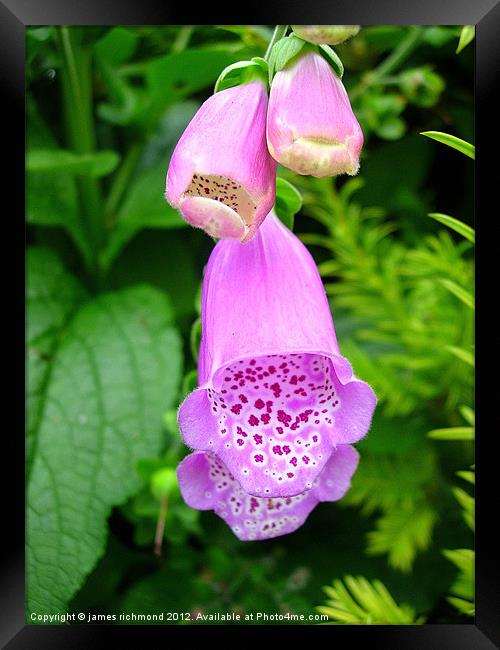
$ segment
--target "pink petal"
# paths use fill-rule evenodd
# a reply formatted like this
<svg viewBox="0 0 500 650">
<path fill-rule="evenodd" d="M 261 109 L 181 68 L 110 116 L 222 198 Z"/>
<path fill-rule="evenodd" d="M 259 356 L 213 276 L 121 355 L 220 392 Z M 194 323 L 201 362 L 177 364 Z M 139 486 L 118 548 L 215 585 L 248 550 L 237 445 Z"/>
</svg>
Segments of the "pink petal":
<svg viewBox="0 0 500 650">
<path fill-rule="evenodd" d="M 212 509 L 229 525 L 237 537 L 243 541 L 268 539 L 293 532 L 300 527 L 317 504 L 321 501 L 334 501 L 340 499 L 349 488 L 351 479 L 358 462 L 358 453 L 350 446 L 340 446 L 332 454 L 330 459 L 311 489 L 297 496 L 272 498 L 257 497 L 247 494 L 217 456 L 210 452 L 196 452 L 187 457 L 180 463 L 177 472 L 180 489 L 185 502 L 191 507 L 202 510 Z"/>
</svg>

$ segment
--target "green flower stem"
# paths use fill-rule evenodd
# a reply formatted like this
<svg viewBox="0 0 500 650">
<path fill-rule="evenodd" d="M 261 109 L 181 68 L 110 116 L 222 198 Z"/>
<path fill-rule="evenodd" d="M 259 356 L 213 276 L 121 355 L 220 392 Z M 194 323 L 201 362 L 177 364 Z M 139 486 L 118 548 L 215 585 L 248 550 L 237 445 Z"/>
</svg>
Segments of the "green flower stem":
<svg viewBox="0 0 500 650">
<path fill-rule="evenodd" d="M 165 495 L 161 497 L 160 506 L 156 528 L 155 535 L 154 553 L 160 559 L 162 555 L 162 548 L 164 536 L 165 526 L 168 508 L 168 497 Z"/>
<path fill-rule="evenodd" d="M 351 91 L 350 96 L 352 102 L 357 98 L 371 86 L 380 83 L 385 83 L 385 78 L 392 73 L 406 60 L 419 44 L 423 36 L 425 27 L 421 26 L 413 26 L 390 55 L 375 68 L 375 69 L 365 76 L 363 80 Z"/>
<path fill-rule="evenodd" d="M 186 49 L 188 45 L 192 35 L 194 31 L 194 26 L 182 26 L 179 30 L 171 49 L 171 53 L 177 53 L 181 52 Z"/>
<path fill-rule="evenodd" d="M 269 60 L 270 54 L 273 47 L 276 42 L 286 35 L 286 30 L 287 32 L 288 25 L 276 25 L 272 36 L 266 51 L 264 58 L 267 62 Z"/>
<path fill-rule="evenodd" d="M 62 55 L 62 80 L 63 96 L 68 137 L 73 150 L 79 153 L 91 153 L 95 151 L 96 143 L 92 111 L 91 74 L 91 54 L 81 46 L 81 32 L 73 28 L 60 27 L 58 31 L 59 43 Z M 77 180 L 81 203 L 83 224 L 94 253 L 95 264 L 94 273 L 99 274 L 99 252 L 103 243 L 102 201 L 98 179 L 85 175 L 79 175 Z"/>
<path fill-rule="evenodd" d="M 117 212 L 124 193 L 129 186 L 130 178 L 134 171 L 139 160 L 143 147 L 143 140 L 133 143 L 128 150 L 122 163 L 114 176 L 113 182 L 111 186 L 105 206 L 105 219 L 107 227 L 111 227 L 116 217 Z"/>
</svg>

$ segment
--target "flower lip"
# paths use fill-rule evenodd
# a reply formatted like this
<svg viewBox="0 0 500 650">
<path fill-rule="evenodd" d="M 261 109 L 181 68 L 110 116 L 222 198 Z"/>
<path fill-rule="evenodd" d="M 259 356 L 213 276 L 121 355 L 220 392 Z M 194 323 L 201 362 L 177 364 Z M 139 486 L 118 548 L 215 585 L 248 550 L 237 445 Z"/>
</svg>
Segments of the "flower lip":
<svg viewBox="0 0 500 650">
<path fill-rule="evenodd" d="M 341 445 L 335 449 L 330 458 L 310 489 L 298 495 L 271 498 L 251 495 L 246 492 L 220 459 L 211 452 L 195 452 L 188 456 L 180 463 L 177 472 L 181 493 L 186 503 L 191 507 L 201 510 L 212 510 L 230 526 L 235 535 L 242 541 L 263 540 L 294 532 L 304 523 L 310 513 L 319 502 L 340 500 L 349 489 L 352 476 L 356 469 L 360 457 L 355 449 L 348 445 Z"/>
<path fill-rule="evenodd" d="M 181 200 L 180 205 L 181 210 L 184 217 L 192 226 L 202 229 L 211 236 L 222 239 L 227 238 L 242 239 L 248 231 L 248 229 L 236 211 L 223 203 L 219 203 L 209 198 L 199 196 L 195 197 L 187 197 Z"/>
<path fill-rule="evenodd" d="M 203 175 L 199 173 L 194 173 L 188 186 L 181 196 L 178 205 L 187 221 L 193 226 L 201 228 L 212 236 L 219 238 L 235 238 L 242 239 L 246 236 L 253 221 L 257 205 L 249 193 L 237 182 L 228 177 L 213 175 Z"/>
<path fill-rule="evenodd" d="M 280 151 L 280 163 L 299 174 L 318 177 L 331 176 L 341 173 L 346 173 L 350 175 L 356 175 L 359 170 L 359 159 L 352 150 L 351 143 L 353 137 L 348 137 L 345 142 L 320 137 L 308 136 L 303 136 L 294 138 L 291 143 Z M 275 153 L 273 146 L 269 144 L 271 155 Z"/>
<path fill-rule="evenodd" d="M 293 354 L 263 355 L 242 359 L 225 367 L 220 388 L 200 387 L 188 396 L 179 411 L 179 426 L 186 444 L 192 448 L 216 454 L 248 494 L 265 497 L 281 497 L 299 494 L 310 488 L 337 446 L 354 442 L 366 433 L 374 406 L 374 397 L 370 387 L 352 376 L 345 384 L 340 382 L 331 359 L 327 355 Z M 350 365 L 344 360 L 344 377 Z"/>
</svg>

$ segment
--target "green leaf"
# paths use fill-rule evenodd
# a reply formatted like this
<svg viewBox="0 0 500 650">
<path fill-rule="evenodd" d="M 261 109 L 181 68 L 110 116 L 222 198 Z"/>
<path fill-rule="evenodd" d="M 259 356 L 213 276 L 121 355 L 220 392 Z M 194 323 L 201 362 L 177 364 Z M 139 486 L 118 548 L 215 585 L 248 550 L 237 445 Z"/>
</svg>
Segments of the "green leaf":
<svg viewBox="0 0 500 650">
<path fill-rule="evenodd" d="M 69 172 L 75 174 L 88 175 L 92 177 L 97 177 L 104 176 L 112 172 L 116 167 L 119 161 L 119 157 L 116 152 L 109 150 L 101 151 L 90 154 L 78 154 L 72 151 L 57 149 L 31 149 L 27 155 L 27 172 Z"/>
<path fill-rule="evenodd" d="M 118 26 L 109 30 L 95 45 L 95 51 L 98 56 L 105 60 L 110 64 L 115 65 L 123 63 L 131 58 L 137 47 L 139 38 L 137 32 L 127 27 Z"/>
<path fill-rule="evenodd" d="M 438 280 L 443 286 L 471 309 L 474 309 L 474 298 L 471 293 L 467 291 L 463 288 L 458 285 L 454 282 L 446 278 L 442 278 Z"/>
<path fill-rule="evenodd" d="M 340 79 L 343 77 L 344 71 L 344 67 L 341 60 L 336 53 L 330 46 L 325 44 L 318 45 L 319 52 L 332 67 L 337 75 Z"/>
<path fill-rule="evenodd" d="M 199 361 L 198 360 L 198 356 L 199 346 L 201 341 L 202 331 L 202 321 L 200 316 L 193 323 L 191 328 L 190 337 L 190 343 L 191 353 L 195 362 Z"/>
<path fill-rule="evenodd" d="M 278 217 L 289 229 L 293 231 L 295 214 L 302 208 L 302 197 L 299 191 L 289 182 L 282 178 L 278 177 L 276 180 L 276 196 L 274 208 Z"/>
<path fill-rule="evenodd" d="M 129 84 L 127 79 L 122 75 L 106 60 L 97 56 L 96 61 L 103 81 L 108 91 L 109 97 L 109 101 L 100 103 L 97 107 L 97 113 L 102 120 L 111 124 L 123 126 L 139 122 L 142 116 L 147 113 L 147 109 L 151 102 L 149 97 L 142 89 Z"/>
<path fill-rule="evenodd" d="M 474 559 L 475 555 L 473 550 L 467 549 L 457 549 L 455 550 L 443 550 L 443 555 L 450 561 L 463 573 L 471 577 L 474 575 Z"/>
<path fill-rule="evenodd" d="M 444 214 L 436 213 L 429 213 L 428 216 L 436 220 L 450 228 L 458 233 L 470 241 L 474 244 L 475 242 L 475 230 L 466 224 L 454 218 Z"/>
<path fill-rule="evenodd" d="M 43 51 L 45 44 L 54 37 L 55 29 L 53 26 L 47 27 L 31 27 L 26 29 L 26 55 L 27 63 L 30 64 L 36 56 L 39 51 Z"/>
<path fill-rule="evenodd" d="M 473 485 L 475 484 L 475 472 L 473 471 L 462 470 L 456 472 L 457 476 L 458 476 L 469 483 Z"/>
<path fill-rule="evenodd" d="M 155 115 L 160 114 L 172 103 L 214 84 L 221 70 L 235 61 L 235 55 L 223 49 L 198 48 L 167 55 L 154 60 L 148 63 L 145 77 L 148 94 L 151 104 L 148 108 L 148 113 L 143 117 L 151 123 Z"/>
<path fill-rule="evenodd" d="M 269 78 L 271 82 L 273 76 L 278 72 L 284 69 L 301 51 L 307 42 L 292 33 L 276 42 L 271 51 L 269 58 Z"/>
<path fill-rule="evenodd" d="M 27 220 L 30 225 L 64 228 L 69 234 L 79 250 L 87 266 L 90 267 L 93 257 L 93 251 L 79 215 L 78 198 L 74 175 L 66 172 L 54 173 L 27 173 L 26 180 L 26 188 Z"/>
<path fill-rule="evenodd" d="M 263 59 L 256 57 L 250 61 L 240 61 L 230 65 L 223 70 L 216 81 L 214 89 L 215 93 L 250 81 L 256 78 L 260 78 L 266 82 L 269 73 L 267 62 Z"/>
<path fill-rule="evenodd" d="M 435 131 L 428 131 L 426 132 L 421 132 L 421 134 L 453 148 L 468 156 L 473 159 L 475 158 L 475 146 L 455 136 L 441 132 Z"/>
<path fill-rule="evenodd" d="M 130 78 L 125 66 L 112 65 L 110 61 L 103 57 L 97 57 L 98 66 L 109 93 L 109 101 L 98 105 L 98 114 L 105 120 L 113 124 L 125 125 L 134 124 L 149 128 L 153 127 L 164 112 L 175 103 L 213 84 L 223 68 L 234 62 L 236 55 L 223 49 L 191 48 L 145 61 L 133 69 L 133 82 Z M 137 77 L 141 79 L 141 84 L 134 83 Z"/>
<path fill-rule="evenodd" d="M 57 256 L 50 250 L 39 247 L 29 247 L 27 255 L 27 272 L 28 276 L 27 297 L 28 308 L 30 317 L 27 321 L 27 340 L 29 345 L 35 344 L 39 340 L 54 336 L 63 328 L 68 318 L 77 306 L 86 299 L 86 292 L 79 282 L 71 274 L 67 272 Z"/>
<path fill-rule="evenodd" d="M 475 37 L 475 25 L 465 25 L 462 29 L 460 35 L 459 42 L 456 51 L 457 54 L 461 52 Z"/>
<path fill-rule="evenodd" d="M 451 586 L 450 591 L 453 595 L 448 597 L 447 600 L 462 613 L 469 616 L 473 616 L 475 612 L 474 601 L 474 589 L 475 581 L 474 570 L 475 554 L 473 550 L 469 549 L 461 549 L 449 550 L 447 549 L 442 551 L 444 556 L 459 569 L 459 574 Z"/>
<path fill-rule="evenodd" d="M 376 529 L 368 534 L 368 545 L 367 552 L 372 555 L 388 554 L 388 561 L 391 566 L 404 572 L 409 572 L 418 551 L 426 549 L 430 545 L 432 531 L 436 520 L 436 513 L 427 506 L 422 504 L 416 507 L 411 506 L 399 508 L 384 515 L 377 520 Z"/>
<path fill-rule="evenodd" d="M 438 440 L 455 441 L 469 441 L 474 440 L 474 427 L 448 427 L 450 428 L 436 429 L 428 432 L 427 437 Z"/>
<path fill-rule="evenodd" d="M 446 346 L 446 349 L 459 359 L 471 366 L 474 367 L 475 363 L 475 359 L 474 354 L 470 351 L 454 346 Z"/>
<path fill-rule="evenodd" d="M 384 584 L 378 580 L 369 581 L 361 576 L 355 577 L 347 575 L 341 580 L 337 579 L 333 581 L 332 586 L 327 586 L 323 588 L 328 597 L 325 606 L 319 606 L 315 608 L 319 613 L 325 614 L 332 620 L 341 624 L 388 624 L 401 625 L 420 624 L 424 622 L 424 618 L 417 618 L 412 607 L 406 604 L 398 605 Z"/>
<path fill-rule="evenodd" d="M 475 413 L 473 409 L 466 405 L 461 405 L 459 408 L 460 413 L 465 420 L 472 426 L 475 424 Z"/>
<path fill-rule="evenodd" d="M 89 242 L 85 228 L 80 216 L 77 189 L 74 175 L 63 169 L 57 172 L 26 172 L 26 197 L 27 219 L 28 223 L 38 226 L 61 227 L 67 231 L 79 250 L 88 268 L 91 266 L 94 254 Z M 27 105 L 28 118 L 27 123 L 28 127 L 27 136 L 28 152 L 35 150 L 59 149 L 57 143 L 53 135 L 38 114 L 34 105 L 31 100 Z"/>
<path fill-rule="evenodd" d="M 447 599 L 450 604 L 451 604 L 461 613 L 468 616 L 475 616 L 475 607 L 473 602 L 468 601 L 464 599 L 458 598 L 451 596 L 447 597 Z"/>
<path fill-rule="evenodd" d="M 455 486 L 452 490 L 453 494 L 463 509 L 463 517 L 465 521 L 471 530 L 475 531 L 475 499 L 464 490 Z"/>
<path fill-rule="evenodd" d="M 27 434 L 27 465 L 29 474 L 36 438 L 36 433 L 43 410 L 45 392 L 52 368 L 51 361 L 65 327 L 78 306 L 86 299 L 86 292 L 77 280 L 67 272 L 55 254 L 46 249 L 33 247 L 28 250 L 27 261 L 28 286 L 27 301 L 29 318 L 27 319 L 28 369 L 28 398 L 30 411 Z"/>
<path fill-rule="evenodd" d="M 196 369 L 193 369 L 186 374 L 183 380 L 182 389 L 182 395 L 186 395 L 195 390 L 198 385 L 198 374 Z"/>
<path fill-rule="evenodd" d="M 138 459 L 158 455 L 163 442 L 162 415 L 176 398 L 181 371 L 181 341 L 171 325 L 172 312 L 164 293 L 146 286 L 138 286 L 94 298 L 81 307 L 65 329 L 51 360 L 51 368 L 40 408 L 41 412 L 36 429 L 36 445 L 28 487 L 28 610 L 51 613 L 64 611 L 68 602 L 79 588 L 104 551 L 107 532 L 106 521 L 113 506 L 121 504 L 139 488 L 141 481 L 134 468 Z"/>
</svg>

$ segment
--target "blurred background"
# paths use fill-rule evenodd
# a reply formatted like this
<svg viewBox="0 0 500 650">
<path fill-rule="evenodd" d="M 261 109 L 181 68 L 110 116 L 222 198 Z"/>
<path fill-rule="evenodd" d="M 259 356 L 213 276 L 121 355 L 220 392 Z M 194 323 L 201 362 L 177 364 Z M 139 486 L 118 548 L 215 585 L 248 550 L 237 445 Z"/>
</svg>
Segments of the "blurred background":
<svg viewBox="0 0 500 650">
<path fill-rule="evenodd" d="M 274 26 L 41 27 L 27 28 L 27 92 L 28 446 L 28 612 L 159 613 L 163 612 L 327 614 L 331 623 L 467 623 L 473 612 L 473 426 L 473 161 L 455 149 L 420 134 L 424 131 L 445 132 L 474 143 L 473 34 L 457 26 L 370 26 L 336 49 L 345 66 L 344 82 L 366 138 L 358 177 L 314 179 L 279 169 L 279 176 L 294 184 L 303 198 L 285 196 L 280 215 L 315 255 L 329 297 L 341 352 L 350 359 L 357 375 L 371 384 L 380 400 L 369 435 L 357 445 L 362 458 L 350 491 L 340 503 L 320 504 L 297 533 L 265 542 L 240 542 L 216 514 L 191 510 L 181 501 L 174 468 L 187 452 L 176 428 L 176 407 L 195 385 L 202 272 L 214 243 L 202 232 L 188 227 L 163 198 L 165 176 L 172 148 L 201 103 L 208 97 L 221 70 L 232 62 L 264 55 Z"/>
</svg>

